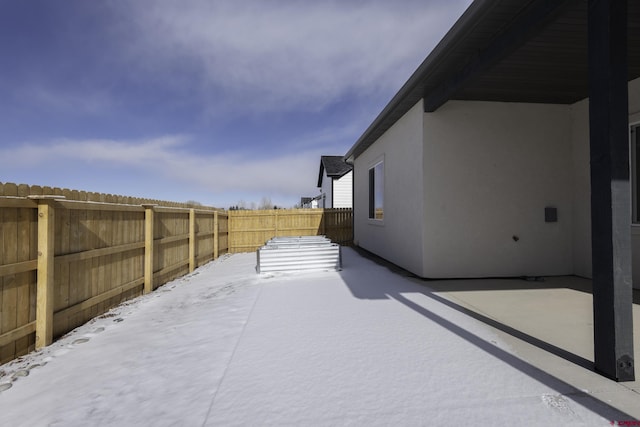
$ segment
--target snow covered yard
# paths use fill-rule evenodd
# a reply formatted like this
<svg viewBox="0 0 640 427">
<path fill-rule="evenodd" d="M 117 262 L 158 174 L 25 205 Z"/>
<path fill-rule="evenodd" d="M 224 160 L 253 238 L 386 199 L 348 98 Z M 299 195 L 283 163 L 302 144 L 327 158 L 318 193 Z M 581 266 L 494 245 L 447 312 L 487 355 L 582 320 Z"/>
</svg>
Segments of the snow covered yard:
<svg viewBox="0 0 640 427">
<path fill-rule="evenodd" d="M 487 326 L 432 298 L 426 285 L 400 276 L 345 247 L 342 272 L 255 274 L 255 253 L 225 256 L 149 294 L 120 306 L 76 330 L 45 349 L 0 367 L 0 425 L 21 426 L 232 426 L 236 425 L 355 426 L 477 425 L 604 426 L 615 420 L 629 420 L 633 418 L 598 399 L 587 390 L 581 390 L 517 357 L 506 342 Z"/>
</svg>

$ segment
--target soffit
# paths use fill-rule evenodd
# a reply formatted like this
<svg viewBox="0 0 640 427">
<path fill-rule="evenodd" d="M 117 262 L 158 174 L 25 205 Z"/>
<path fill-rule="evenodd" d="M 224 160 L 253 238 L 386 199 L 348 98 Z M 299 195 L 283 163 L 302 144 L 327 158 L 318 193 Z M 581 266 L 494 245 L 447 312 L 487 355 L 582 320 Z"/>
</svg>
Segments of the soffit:
<svg viewBox="0 0 640 427">
<path fill-rule="evenodd" d="M 467 10 L 383 110 L 347 154 L 344 158 L 351 160 L 359 155 L 417 103 L 443 91 L 442 100 L 475 100 L 564 104 L 570 104 L 588 97 L 587 40 L 587 0 L 558 0 L 554 1 L 536 0 L 476 0 Z M 640 1 L 628 0 L 628 41 L 629 81 L 640 76 Z"/>
</svg>

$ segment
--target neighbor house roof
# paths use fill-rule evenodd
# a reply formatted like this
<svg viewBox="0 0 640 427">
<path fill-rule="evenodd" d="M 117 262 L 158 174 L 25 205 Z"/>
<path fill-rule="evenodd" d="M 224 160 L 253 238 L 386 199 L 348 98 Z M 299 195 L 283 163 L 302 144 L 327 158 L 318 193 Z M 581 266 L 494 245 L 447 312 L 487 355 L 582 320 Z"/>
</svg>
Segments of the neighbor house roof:
<svg viewBox="0 0 640 427">
<path fill-rule="evenodd" d="M 330 178 L 340 178 L 350 171 L 352 170 L 352 166 L 344 161 L 343 156 L 321 156 L 321 160 L 320 165 L 318 181 L 318 187 L 321 187 L 322 185 L 323 172 L 326 171 L 326 175 Z"/>
<path fill-rule="evenodd" d="M 410 109 L 423 98 L 425 112 L 435 111 L 448 100 L 475 100 L 564 104 L 571 104 L 588 97 L 588 45 L 587 34 L 588 0 L 476 0 L 469 7 L 347 153 L 344 159 L 351 161 L 363 152 Z M 628 0 L 628 81 L 640 77 L 640 1 Z"/>
</svg>

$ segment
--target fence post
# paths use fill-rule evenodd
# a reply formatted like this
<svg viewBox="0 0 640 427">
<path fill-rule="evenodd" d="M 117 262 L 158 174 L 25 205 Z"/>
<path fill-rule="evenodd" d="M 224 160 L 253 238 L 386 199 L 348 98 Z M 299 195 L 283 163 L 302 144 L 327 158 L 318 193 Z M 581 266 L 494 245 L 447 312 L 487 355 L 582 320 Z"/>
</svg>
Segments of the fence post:
<svg viewBox="0 0 640 427">
<path fill-rule="evenodd" d="M 55 217 L 55 199 L 65 198 L 60 196 L 29 196 L 29 198 L 36 200 L 38 204 L 38 223 L 37 263 L 36 306 L 36 350 L 51 344 L 53 340 L 54 283 Z"/>
<path fill-rule="evenodd" d="M 279 220 L 278 216 L 278 212 L 276 209 L 274 212 L 274 225 L 275 229 L 274 233 L 274 237 L 278 237 L 278 220 Z"/>
<path fill-rule="evenodd" d="M 213 256 L 214 260 L 218 258 L 219 252 L 219 238 L 218 217 L 218 211 L 215 211 L 214 214 L 213 231 L 214 235 L 213 239 Z"/>
<path fill-rule="evenodd" d="M 196 224 L 196 218 L 195 209 L 191 208 L 189 211 L 189 272 L 193 272 L 195 269 L 196 245 L 196 238 L 195 234 Z"/>
<path fill-rule="evenodd" d="M 154 210 L 155 204 L 144 204 L 142 205 L 145 210 L 145 250 L 144 273 L 144 295 L 153 291 L 153 281 L 154 259 Z"/>
</svg>

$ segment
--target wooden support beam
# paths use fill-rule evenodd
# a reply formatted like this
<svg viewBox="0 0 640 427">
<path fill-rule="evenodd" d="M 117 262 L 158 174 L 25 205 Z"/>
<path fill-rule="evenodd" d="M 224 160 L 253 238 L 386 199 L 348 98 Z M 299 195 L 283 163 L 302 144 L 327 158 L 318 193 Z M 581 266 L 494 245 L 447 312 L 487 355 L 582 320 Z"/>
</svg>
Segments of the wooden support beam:
<svg viewBox="0 0 640 427">
<path fill-rule="evenodd" d="M 36 288 L 36 335 L 35 343 L 36 349 L 44 347 L 52 343 L 53 337 L 54 282 L 54 249 L 55 227 L 55 199 L 42 196 L 44 197 L 37 199 L 38 207 L 37 281 Z"/>
<path fill-rule="evenodd" d="M 214 260 L 218 258 L 219 254 L 219 237 L 218 218 L 218 214 L 217 210 L 214 214 L 213 233 L 214 233 L 213 248 L 213 258 Z"/>
<path fill-rule="evenodd" d="M 595 370 L 616 381 L 634 381 L 631 257 L 630 193 L 628 147 L 627 30 L 626 1 L 612 0 L 589 0 L 588 32 L 589 62 L 589 93 L 592 239 L 594 334 Z"/>
<path fill-rule="evenodd" d="M 144 270 L 144 293 L 146 294 L 153 291 L 154 258 L 154 207 L 157 205 L 148 204 L 143 205 L 145 212 L 145 247 Z"/>
<path fill-rule="evenodd" d="M 190 209 L 189 212 L 189 272 L 194 272 L 196 265 L 196 218 L 195 209 Z"/>
</svg>

